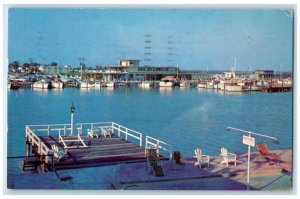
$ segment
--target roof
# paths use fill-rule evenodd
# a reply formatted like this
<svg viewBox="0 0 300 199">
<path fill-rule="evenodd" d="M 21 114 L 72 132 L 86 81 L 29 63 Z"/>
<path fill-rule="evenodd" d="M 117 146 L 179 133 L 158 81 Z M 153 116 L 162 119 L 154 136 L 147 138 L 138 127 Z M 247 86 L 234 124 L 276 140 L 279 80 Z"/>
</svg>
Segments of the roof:
<svg viewBox="0 0 300 199">
<path fill-rule="evenodd" d="M 121 59 L 118 61 L 140 61 L 142 60 L 134 59 Z"/>
</svg>

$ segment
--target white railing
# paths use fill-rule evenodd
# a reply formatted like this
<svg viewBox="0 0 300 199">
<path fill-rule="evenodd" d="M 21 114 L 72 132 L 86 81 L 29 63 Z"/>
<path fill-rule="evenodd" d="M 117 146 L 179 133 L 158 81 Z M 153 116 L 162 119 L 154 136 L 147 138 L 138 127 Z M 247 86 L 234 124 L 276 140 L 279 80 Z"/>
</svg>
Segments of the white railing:
<svg viewBox="0 0 300 199">
<path fill-rule="evenodd" d="M 112 131 L 113 133 L 117 132 L 119 137 L 123 137 L 126 140 L 130 139 L 128 138 L 130 137 L 134 139 L 134 140 L 138 140 L 139 143 L 138 144 L 141 148 L 142 144 L 142 133 L 136 131 L 123 126 L 113 122 L 111 123 Z"/>
<path fill-rule="evenodd" d="M 143 137 L 142 133 L 131 129 L 121 125 L 114 122 L 94 122 L 92 123 L 79 123 L 74 126 L 77 128 L 77 133 L 71 134 L 71 124 L 62 124 L 40 125 L 26 125 L 26 139 L 34 145 L 38 147 L 38 155 L 46 155 L 46 161 L 48 162 L 49 149 L 44 142 L 42 142 L 39 136 L 49 136 L 51 135 L 60 137 L 58 138 L 64 141 L 63 143 L 67 149 L 65 142 L 69 141 L 63 136 L 72 136 L 76 137 L 81 143 L 85 141 L 79 137 L 82 135 L 88 135 L 88 130 L 97 128 L 100 129 L 106 128 L 111 129 L 111 133 L 117 135 L 121 138 L 135 143 L 142 147 L 143 141 Z M 146 136 L 145 143 L 145 150 L 151 147 L 155 147 L 159 155 L 167 154 L 171 159 L 172 151 L 170 150 L 171 146 L 165 142 L 149 136 Z M 86 147 L 84 143 L 83 146 Z"/>
<path fill-rule="evenodd" d="M 163 155 L 162 153 L 167 153 L 170 159 L 172 158 L 172 154 L 171 145 L 166 143 L 167 142 L 164 142 L 155 138 L 148 136 L 146 136 L 145 145 L 145 153 L 146 155 L 146 150 L 149 148 L 154 148 L 156 149 L 158 154 Z"/>
<path fill-rule="evenodd" d="M 45 161 L 48 162 L 49 160 L 48 155 L 48 151 L 50 150 L 46 145 L 45 143 L 41 141 L 41 140 L 33 131 L 29 126 L 26 126 L 26 131 L 25 129 L 26 135 L 26 139 L 30 142 L 31 142 L 33 146 L 34 146 L 34 145 L 38 147 L 38 154 L 42 156 L 45 155 Z"/>
</svg>

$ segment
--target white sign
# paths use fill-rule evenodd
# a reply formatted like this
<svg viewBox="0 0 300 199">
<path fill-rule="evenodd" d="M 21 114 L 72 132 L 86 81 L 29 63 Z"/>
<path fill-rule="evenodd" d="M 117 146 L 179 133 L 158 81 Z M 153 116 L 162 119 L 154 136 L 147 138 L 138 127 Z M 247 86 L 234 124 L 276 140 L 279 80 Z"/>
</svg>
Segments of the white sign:
<svg viewBox="0 0 300 199">
<path fill-rule="evenodd" d="M 243 144 L 248 145 L 254 147 L 255 145 L 255 138 L 246 136 L 243 135 Z"/>
</svg>

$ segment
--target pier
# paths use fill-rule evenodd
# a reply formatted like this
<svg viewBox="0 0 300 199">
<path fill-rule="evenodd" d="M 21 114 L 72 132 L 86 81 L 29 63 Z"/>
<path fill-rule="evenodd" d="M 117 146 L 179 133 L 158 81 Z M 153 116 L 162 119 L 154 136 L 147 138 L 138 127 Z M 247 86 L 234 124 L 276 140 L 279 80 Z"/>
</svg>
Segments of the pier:
<svg viewBox="0 0 300 199">
<path fill-rule="evenodd" d="M 97 122 L 93 123 L 80 123 L 74 125 L 76 130 L 74 134 L 72 124 L 27 125 L 26 126 L 26 156 L 31 156 L 31 151 L 34 156 L 40 160 L 41 168 L 41 172 L 56 170 L 60 170 L 110 165 L 123 163 L 144 162 L 147 160 L 145 154 L 146 149 L 150 147 L 157 147 L 161 159 L 168 159 L 172 151 L 167 148 L 171 146 L 158 139 L 147 136 L 143 139 L 143 134 L 114 122 Z M 145 142 L 143 147 L 143 141 Z"/>
</svg>

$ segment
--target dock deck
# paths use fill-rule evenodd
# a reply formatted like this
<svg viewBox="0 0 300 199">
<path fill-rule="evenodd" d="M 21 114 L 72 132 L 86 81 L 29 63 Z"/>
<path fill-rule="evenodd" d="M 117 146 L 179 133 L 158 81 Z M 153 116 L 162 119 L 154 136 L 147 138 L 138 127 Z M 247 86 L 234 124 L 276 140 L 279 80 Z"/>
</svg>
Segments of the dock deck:
<svg viewBox="0 0 300 199">
<path fill-rule="evenodd" d="M 111 136 L 113 137 L 107 137 L 101 136 L 98 138 L 92 138 L 88 136 L 81 136 L 85 143 L 89 147 L 83 148 L 75 148 L 67 149 L 67 155 L 59 161 L 55 162 L 55 167 L 57 170 L 64 169 L 78 168 L 94 166 L 100 166 L 123 162 L 131 162 L 146 161 L 145 150 L 141 147 L 135 144 L 121 138 L 116 135 Z M 59 141 L 59 136 L 40 136 L 41 140 L 45 143 L 47 147 L 51 148 L 51 145 L 55 144 L 57 146 L 61 149 L 63 149 L 63 145 Z M 76 146 L 76 142 L 69 144 L 69 146 Z M 75 136 L 66 136 L 66 138 L 71 138 Z"/>
<path fill-rule="evenodd" d="M 143 146 L 143 134 L 113 122 L 98 122 L 96 123 L 80 123 L 73 126 L 70 124 L 34 125 L 27 125 L 25 130 L 26 136 L 26 146 L 27 144 L 26 156 L 30 156 L 31 149 L 32 147 L 32 154 L 39 158 L 42 165 L 42 172 L 46 172 L 46 168 L 49 170 L 57 170 L 74 169 L 86 167 L 104 166 L 123 163 L 142 162 L 147 160 L 145 153 L 146 148 L 152 147 L 156 147 L 159 155 L 163 159 L 168 159 L 171 150 L 167 149 L 168 144 L 160 140 L 147 136 L 145 138 L 145 142 Z M 102 133 L 109 129 L 109 135 Z M 91 135 L 91 129 L 95 130 L 92 132 L 96 134 Z M 162 155 L 165 151 L 167 155 Z M 73 129 L 77 129 L 78 130 L 73 132 Z"/>
</svg>

